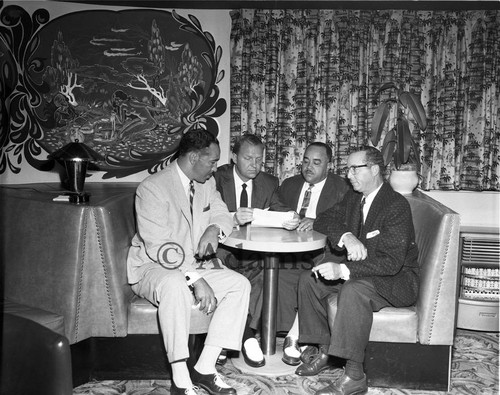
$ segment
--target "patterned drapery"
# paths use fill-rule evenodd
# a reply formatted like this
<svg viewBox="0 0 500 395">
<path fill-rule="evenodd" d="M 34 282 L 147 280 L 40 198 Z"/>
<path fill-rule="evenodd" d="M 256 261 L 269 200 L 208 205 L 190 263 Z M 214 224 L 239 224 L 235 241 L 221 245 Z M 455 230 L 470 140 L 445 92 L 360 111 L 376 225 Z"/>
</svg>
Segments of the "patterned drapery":
<svg viewBox="0 0 500 395">
<path fill-rule="evenodd" d="M 330 144 L 334 152 L 333 171 L 345 175 L 348 154 L 369 142 L 370 126 L 374 111 L 381 98 L 375 94 L 383 83 L 391 81 L 420 95 L 428 118 L 428 127 L 423 133 L 414 124 L 412 132 L 419 147 L 422 164 L 420 187 L 425 190 L 499 190 L 500 88 L 500 11 L 460 11 L 368 10 L 242 10 L 232 12 L 231 53 L 231 142 L 243 133 L 259 134 L 266 143 L 265 170 L 278 176 L 281 180 L 298 173 L 305 148 L 312 141 L 322 141 Z M 387 130 L 395 123 L 396 114 L 392 110 Z"/>
</svg>

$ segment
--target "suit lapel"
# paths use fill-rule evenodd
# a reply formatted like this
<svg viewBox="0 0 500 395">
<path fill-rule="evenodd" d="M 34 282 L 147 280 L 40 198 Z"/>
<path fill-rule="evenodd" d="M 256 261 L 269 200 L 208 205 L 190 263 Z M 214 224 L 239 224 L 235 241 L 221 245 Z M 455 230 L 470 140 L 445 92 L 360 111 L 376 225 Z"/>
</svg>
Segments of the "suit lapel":
<svg viewBox="0 0 500 395">
<path fill-rule="evenodd" d="M 263 206 L 263 202 L 261 198 L 263 196 L 263 192 L 261 191 L 261 187 L 257 179 L 259 177 L 258 176 L 253 180 L 252 193 L 251 206 L 254 208 L 267 208 L 265 207 L 261 207 Z"/>
<path fill-rule="evenodd" d="M 367 230 L 373 230 L 374 222 L 375 222 L 377 213 L 383 211 L 383 206 L 385 205 L 387 192 L 388 192 L 387 185 L 384 183 L 379 191 L 375 197 L 371 205 L 367 216 L 365 220 L 365 224 L 364 229 Z"/>
<path fill-rule="evenodd" d="M 333 188 L 333 184 L 330 178 L 328 177 L 327 176 L 325 184 L 321 192 L 316 209 L 316 215 L 324 211 L 328 208 L 328 203 L 329 201 L 332 197 L 334 193 Z"/>
<path fill-rule="evenodd" d="M 230 169 L 224 176 L 221 182 L 222 197 L 225 202 L 227 206 L 229 211 L 233 212 L 236 211 L 237 204 L 236 203 L 236 195 L 234 179 L 233 173 L 233 169 L 231 166 Z"/>
</svg>

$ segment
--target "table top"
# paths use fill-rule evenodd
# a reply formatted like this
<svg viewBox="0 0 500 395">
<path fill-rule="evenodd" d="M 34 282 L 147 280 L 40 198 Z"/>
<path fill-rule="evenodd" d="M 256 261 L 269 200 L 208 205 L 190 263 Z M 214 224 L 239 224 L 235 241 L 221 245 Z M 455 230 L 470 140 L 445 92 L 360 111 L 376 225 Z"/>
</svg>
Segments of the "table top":
<svg viewBox="0 0 500 395">
<path fill-rule="evenodd" d="M 324 247 L 326 243 L 326 236 L 313 230 L 305 231 L 299 231 L 295 230 L 291 231 L 281 228 L 254 227 L 251 225 L 233 229 L 232 233 L 223 243 L 230 247 L 253 251 L 266 252 L 298 252 L 309 251 L 319 249 Z"/>
<path fill-rule="evenodd" d="M 84 191 L 90 194 L 90 200 L 88 203 L 76 204 L 69 203 L 68 201 L 62 202 L 52 201 L 56 196 L 65 194 L 69 191 L 65 189 L 58 183 L 42 183 L 20 184 L 6 184 L 0 185 L 0 199 L 5 198 L 25 199 L 58 205 L 64 205 L 78 209 L 105 206 L 120 197 L 125 197 L 133 199 L 138 183 L 126 182 L 121 183 L 109 182 L 92 183 L 88 182 L 84 186 Z"/>
</svg>

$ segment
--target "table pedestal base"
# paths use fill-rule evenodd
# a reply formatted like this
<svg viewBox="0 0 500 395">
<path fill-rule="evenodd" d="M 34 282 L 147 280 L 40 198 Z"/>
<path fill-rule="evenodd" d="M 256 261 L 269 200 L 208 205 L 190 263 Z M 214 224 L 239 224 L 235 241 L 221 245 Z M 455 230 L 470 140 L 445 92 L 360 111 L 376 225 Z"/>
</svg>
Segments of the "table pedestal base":
<svg viewBox="0 0 500 395">
<path fill-rule="evenodd" d="M 285 364 L 282 360 L 283 351 L 282 350 L 284 338 L 278 336 L 275 341 L 276 347 L 276 352 L 272 355 L 265 355 L 266 365 L 262 367 L 256 368 L 251 367 L 245 363 L 242 353 L 240 352 L 238 357 L 231 357 L 231 361 L 236 368 L 245 373 L 247 373 L 265 376 L 278 376 L 294 374 L 298 366 L 292 366 Z"/>
<path fill-rule="evenodd" d="M 294 374 L 298 366 L 292 366 L 285 364 L 282 360 L 282 351 L 277 351 L 274 355 L 265 356 L 266 361 L 266 365 L 262 367 L 256 368 L 251 367 L 245 363 L 244 359 L 241 352 L 239 358 L 231 358 L 231 361 L 236 368 L 245 373 L 246 373 L 264 376 L 278 376 L 289 375 Z"/>
</svg>

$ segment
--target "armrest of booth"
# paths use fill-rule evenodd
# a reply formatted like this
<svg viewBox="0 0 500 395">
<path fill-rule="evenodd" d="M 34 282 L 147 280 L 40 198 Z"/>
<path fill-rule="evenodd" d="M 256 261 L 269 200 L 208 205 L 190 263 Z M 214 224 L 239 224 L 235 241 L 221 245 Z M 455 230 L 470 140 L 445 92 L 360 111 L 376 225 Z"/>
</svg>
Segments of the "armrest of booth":
<svg viewBox="0 0 500 395">
<path fill-rule="evenodd" d="M 412 195 L 406 196 L 410 204 L 412 211 L 417 243 L 419 250 L 420 274 L 420 289 L 416 308 L 418 316 L 418 335 L 419 343 L 429 345 L 452 345 L 454 336 L 457 306 L 459 270 L 459 264 L 458 260 L 459 248 L 460 215 L 439 202 L 419 191 L 415 191 Z"/>
<path fill-rule="evenodd" d="M 100 184 L 87 184 L 86 190 L 91 193 L 90 203 L 80 205 L 53 201 L 55 186 L 48 184 L 40 184 L 0 188 L 0 196 L 2 207 L 1 226 L 8 231 L 2 232 L 1 251 L 4 279 L 4 296 L 15 302 L 53 312 L 64 316 L 65 334 L 72 343 L 94 336 L 125 336 L 127 332 L 127 305 L 133 294 L 127 283 L 125 263 L 129 245 L 135 231 L 134 202 L 136 184 Z"/>
</svg>

